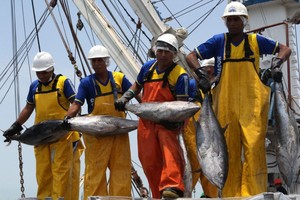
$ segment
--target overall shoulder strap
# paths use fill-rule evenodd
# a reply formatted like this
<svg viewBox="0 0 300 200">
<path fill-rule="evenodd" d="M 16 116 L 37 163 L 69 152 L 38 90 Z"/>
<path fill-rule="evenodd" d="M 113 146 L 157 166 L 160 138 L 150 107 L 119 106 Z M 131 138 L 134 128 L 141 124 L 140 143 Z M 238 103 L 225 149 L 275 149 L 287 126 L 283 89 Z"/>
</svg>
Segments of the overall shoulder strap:
<svg viewBox="0 0 300 200">
<path fill-rule="evenodd" d="M 118 92 L 115 81 L 113 77 L 112 72 L 109 72 L 109 79 L 111 84 L 113 96 L 114 96 L 114 97 L 115 102 L 118 98 Z"/>
<path fill-rule="evenodd" d="M 253 52 L 250 47 L 249 42 L 249 37 L 248 39 L 249 35 L 247 34 L 245 34 L 245 40 L 244 44 L 245 54 L 245 58 L 249 58 L 252 54 L 253 56 Z"/>
<path fill-rule="evenodd" d="M 168 81 L 168 77 L 171 71 L 175 68 L 177 64 L 175 63 L 173 63 L 171 67 L 167 68 L 167 69 L 164 74 L 163 77 L 163 83 L 162 87 L 164 88 L 166 85 Z"/>
<path fill-rule="evenodd" d="M 226 33 L 226 37 L 225 38 L 226 42 L 225 47 L 225 59 L 229 59 L 231 56 L 231 39 L 229 33 Z"/>
</svg>

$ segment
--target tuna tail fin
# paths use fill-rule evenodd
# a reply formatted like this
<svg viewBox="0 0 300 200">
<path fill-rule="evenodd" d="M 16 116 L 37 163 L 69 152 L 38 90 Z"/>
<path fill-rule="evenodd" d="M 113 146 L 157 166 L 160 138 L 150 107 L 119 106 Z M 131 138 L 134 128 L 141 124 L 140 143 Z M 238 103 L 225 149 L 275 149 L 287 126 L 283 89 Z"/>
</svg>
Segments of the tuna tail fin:
<svg viewBox="0 0 300 200">
<path fill-rule="evenodd" d="M 218 189 L 218 198 L 222 198 L 222 189 Z"/>
<path fill-rule="evenodd" d="M 7 138 L 3 141 L 8 143 L 5 145 L 8 146 L 11 144 L 11 139 Z"/>
</svg>

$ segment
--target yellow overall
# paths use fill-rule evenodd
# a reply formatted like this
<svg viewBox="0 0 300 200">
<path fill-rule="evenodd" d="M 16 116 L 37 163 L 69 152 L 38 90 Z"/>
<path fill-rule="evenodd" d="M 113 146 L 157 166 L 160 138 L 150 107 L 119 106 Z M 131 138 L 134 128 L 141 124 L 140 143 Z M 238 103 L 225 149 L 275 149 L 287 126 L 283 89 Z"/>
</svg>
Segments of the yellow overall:
<svg viewBox="0 0 300 200">
<path fill-rule="evenodd" d="M 198 120 L 200 115 L 200 111 L 198 111 L 193 117 L 189 118 L 187 125 L 184 129 L 183 135 L 184 143 L 185 143 L 188 156 L 191 166 L 192 172 L 200 169 L 201 167 L 197 158 L 196 143 L 196 129 L 195 124 L 197 120 Z M 203 191 L 206 196 L 211 198 L 216 197 L 217 197 L 217 187 L 210 183 L 206 177 L 201 172 L 192 174 L 192 181 L 193 189 L 197 183 L 198 180 L 200 179 L 201 184 Z M 200 101 L 196 103 L 200 106 Z"/>
<path fill-rule="evenodd" d="M 129 137 L 128 134 L 124 134 L 113 136 L 96 137 L 85 134 L 83 134 L 84 142 L 86 146 L 85 155 L 85 168 L 84 191 L 84 199 L 87 200 L 88 196 L 131 196 L 131 161 Z M 123 112 L 116 111 L 114 107 L 114 96 L 112 92 L 112 88 L 110 81 L 106 86 L 97 81 L 95 81 L 100 89 L 101 93 L 96 96 L 93 110 L 90 115 L 109 115 L 121 117 L 125 117 L 125 113 Z M 118 88 L 121 88 L 123 75 L 120 73 L 113 72 L 114 80 Z M 106 175 L 107 167 L 110 171 L 110 175 L 108 181 Z M 117 95 L 121 98 L 121 93 Z"/>
<path fill-rule="evenodd" d="M 230 54 L 226 54 L 223 64 L 220 81 L 213 91 L 213 100 L 214 110 L 222 127 L 228 126 L 225 135 L 228 149 L 229 159 L 229 166 L 228 177 L 223 190 L 223 197 L 246 196 L 255 195 L 259 193 L 266 192 L 267 186 L 267 170 L 265 148 L 265 139 L 267 128 L 270 89 L 262 83 L 258 75 L 259 53 L 256 35 L 252 34 L 248 36 L 249 43 L 247 42 L 247 37 L 237 46 L 230 44 L 231 49 Z M 250 46 L 252 53 L 247 58 L 247 43 L 248 43 L 248 50 Z"/>
<path fill-rule="evenodd" d="M 80 187 L 79 189 L 80 179 L 80 165 L 81 163 L 80 158 L 84 150 L 84 145 L 80 137 L 79 133 L 74 131 L 72 135 L 73 147 L 73 160 L 72 179 L 72 191 L 71 198 L 72 200 L 75 199 L 75 200 L 79 199 L 79 193 Z"/>
<path fill-rule="evenodd" d="M 38 199 L 42 200 L 46 197 L 51 197 L 56 200 L 60 197 L 64 197 L 65 200 L 71 200 L 71 192 L 72 160 L 73 156 L 72 147 L 71 133 L 70 133 L 59 141 L 58 142 L 46 145 L 39 145 L 34 147 L 36 162 L 36 177 L 38 186 L 37 195 Z M 41 84 L 39 90 L 35 94 L 35 112 L 36 110 L 35 124 L 36 124 L 45 120 L 58 119 L 63 119 L 66 114 L 66 110 L 69 106 L 70 103 L 63 93 L 63 87 L 66 77 L 60 76 L 55 87 L 56 78 L 49 85 L 45 86 Z"/>
</svg>

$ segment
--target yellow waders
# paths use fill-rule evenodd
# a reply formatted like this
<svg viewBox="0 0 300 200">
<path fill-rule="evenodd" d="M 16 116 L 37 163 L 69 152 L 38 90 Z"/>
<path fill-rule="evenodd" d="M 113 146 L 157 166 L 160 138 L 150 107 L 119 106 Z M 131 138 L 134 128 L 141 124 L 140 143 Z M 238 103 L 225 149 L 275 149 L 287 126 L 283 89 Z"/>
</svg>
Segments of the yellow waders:
<svg viewBox="0 0 300 200">
<path fill-rule="evenodd" d="M 57 142 L 47 145 L 39 145 L 34 147 L 36 162 L 36 176 L 38 187 L 37 196 L 39 200 L 42 200 L 46 197 L 51 197 L 56 200 L 60 197 L 64 197 L 65 200 L 71 200 L 71 192 L 72 160 L 73 158 L 71 134 L 69 134 Z M 35 109 L 36 111 L 35 124 L 45 120 L 56 119 L 63 119 L 66 113 L 66 110 L 62 108 L 58 101 L 58 91 L 54 90 L 48 90 L 48 92 L 44 92 L 42 85 L 42 92 L 36 92 L 35 97 Z M 57 88 L 61 89 L 64 80 L 62 76 L 58 81 Z M 66 98 L 66 103 L 68 103 Z"/>
<path fill-rule="evenodd" d="M 255 195 L 259 193 L 266 192 L 267 186 L 267 170 L 265 148 L 265 139 L 267 128 L 270 88 L 264 85 L 260 80 L 253 62 L 249 59 L 241 59 L 244 55 L 244 41 L 237 48 L 231 44 L 231 55 L 230 60 L 224 60 L 220 81 L 213 91 L 213 103 L 215 112 L 222 127 L 228 126 L 225 134 L 229 156 L 229 168 L 228 177 L 223 190 L 223 197 L 246 196 Z M 250 46 L 256 50 L 254 43 Z"/>
<path fill-rule="evenodd" d="M 127 196 L 127 197 L 131 196 L 131 161 L 129 137 L 128 134 L 123 134 L 115 136 L 96 137 L 85 134 L 83 134 L 84 142 L 86 147 L 85 154 L 85 168 L 84 191 L 84 199 L 87 200 L 88 196 Z M 113 94 L 109 95 L 106 95 L 95 97 L 94 108 L 91 115 L 109 115 L 121 117 L 125 117 L 125 113 L 116 111 L 113 104 L 114 100 Z M 110 176 L 107 183 L 106 171 L 107 171 L 107 167 L 110 171 Z"/>
<path fill-rule="evenodd" d="M 72 178 L 72 190 L 71 199 L 78 200 L 79 198 L 79 193 L 80 187 L 79 189 L 80 179 L 80 158 L 84 150 L 84 145 L 82 141 L 78 132 L 74 132 L 72 133 L 73 149 L 73 159 Z"/>
</svg>

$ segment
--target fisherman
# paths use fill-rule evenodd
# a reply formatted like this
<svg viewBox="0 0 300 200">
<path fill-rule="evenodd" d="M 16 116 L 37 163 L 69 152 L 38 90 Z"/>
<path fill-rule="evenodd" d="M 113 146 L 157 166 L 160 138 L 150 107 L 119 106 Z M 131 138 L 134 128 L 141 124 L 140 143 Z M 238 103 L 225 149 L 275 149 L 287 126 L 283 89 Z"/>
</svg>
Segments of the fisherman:
<svg viewBox="0 0 300 200">
<path fill-rule="evenodd" d="M 184 160 L 181 148 L 177 137 L 182 127 L 183 123 L 164 121 L 159 124 L 151 121 L 140 118 L 138 128 L 138 155 L 151 189 L 153 198 L 177 198 L 183 196 L 184 185 L 183 181 L 184 165 Z M 160 102 L 180 100 L 186 101 L 188 98 L 188 83 L 189 79 L 185 70 L 173 61 L 178 50 L 178 41 L 174 35 L 167 33 L 158 37 L 154 47 L 156 59 L 149 61 L 143 65 L 138 75 L 137 80 L 125 94 L 114 103 L 117 110 L 124 110 L 127 102 L 143 90 L 142 102 Z"/>
<path fill-rule="evenodd" d="M 282 185 L 282 182 L 280 178 L 276 178 L 275 180 L 274 178 L 274 184 L 276 188 L 277 192 L 280 192 L 286 195 L 288 194 L 286 190 Z"/>
<path fill-rule="evenodd" d="M 196 141 L 196 131 L 195 122 L 198 121 L 200 115 L 200 111 L 188 120 L 187 126 L 184 129 L 183 136 L 187 151 L 188 156 L 191 166 L 192 172 L 194 172 L 200 169 L 200 165 L 197 158 Z M 201 184 L 204 194 L 203 192 L 204 197 L 212 198 L 218 195 L 217 187 L 210 183 L 206 177 L 204 176 L 202 172 L 197 173 L 192 173 L 192 182 L 193 189 L 199 180 Z M 195 79 L 190 79 L 189 84 L 189 94 L 190 100 L 200 106 L 203 100 L 203 95 L 198 87 Z M 210 81 L 214 81 L 214 57 L 203 61 L 201 66 L 204 67 L 207 72 Z"/>
<path fill-rule="evenodd" d="M 192 52 L 187 55 L 186 59 L 188 64 L 195 72 L 199 78 L 199 86 L 203 93 L 208 93 L 211 89 L 211 85 L 205 71 L 200 66 L 198 59 L 202 60 L 214 57 L 216 61 L 215 66 L 215 75 L 221 77 L 212 92 L 214 110 L 219 121 L 222 127 L 228 125 L 225 134 L 229 155 L 229 166 L 228 177 L 223 190 L 223 197 L 245 196 L 254 195 L 267 191 L 267 169 L 265 153 L 265 140 L 267 128 L 270 88 L 264 85 L 260 80 L 258 75 L 260 55 L 267 54 L 277 54 L 271 65 L 274 80 L 280 82 L 282 78 L 282 73 L 278 70 L 283 62 L 287 60 L 291 53 L 291 51 L 288 47 L 273 40 L 257 34 L 247 34 L 243 31 L 248 19 L 248 15 L 246 7 L 241 2 L 233 1 L 226 6 L 222 17 L 228 29 L 228 33 L 217 34 L 199 46 Z"/>
<path fill-rule="evenodd" d="M 87 200 L 89 196 L 131 196 L 131 161 L 129 137 L 128 134 L 122 134 L 113 136 L 97 137 L 86 134 L 84 134 L 83 137 L 86 147 L 85 154 L 85 166 L 84 189 L 84 199 Z M 82 79 L 79 85 L 78 92 L 73 103 L 68 111 L 66 119 L 73 117 L 79 112 L 85 100 L 87 101 L 88 111 L 88 115 L 110 115 L 125 118 L 125 112 L 119 112 L 114 109 L 114 101 L 130 88 L 131 84 L 124 74 L 117 72 L 112 72 L 107 69 L 110 63 L 110 56 L 108 51 L 104 46 L 96 45 L 91 48 L 89 52 L 88 57 L 95 73 Z M 110 171 L 109 184 L 107 181 L 106 175 L 107 167 Z"/>
<path fill-rule="evenodd" d="M 3 136 L 6 137 L 6 141 L 9 141 L 11 136 L 17 134 L 23 129 L 22 126 L 28 119 L 35 109 L 35 124 L 46 120 L 63 119 L 71 103 L 75 97 L 75 91 L 72 82 L 66 77 L 62 75 L 54 73 L 54 61 L 52 56 L 47 52 L 39 52 L 34 56 L 32 70 L 35 71 L 38 79 L 31 84 L 27 98 L 27 102 L 17 119 L 11 126 L 11 127 L 4 132 Z M 70 132 L 69 134 L 57 142 L 45 145 L 38 145 L 34 147 L 36 162 L 36 176 L 38 188 L 37 191 L 37 195 L 38 199 L 43 199 L 47 197 L 51 197 L 55 200 L 63 196 L 65 200 L 72 200 L 74 196 L 79 196 L 79 187 L 74 186 L 74 188 L 71 187 L 73 181 L 79 180 L 79 176 L 80 162 L 79 158 L 81 154 L 82 149 L 78 149 L 78 145 L 81 146 L 80 141 L 80 137 L 78 132 Z"/>
</svg>

